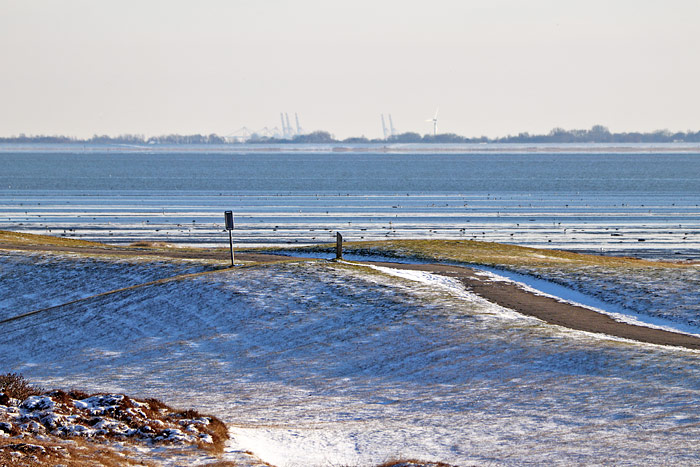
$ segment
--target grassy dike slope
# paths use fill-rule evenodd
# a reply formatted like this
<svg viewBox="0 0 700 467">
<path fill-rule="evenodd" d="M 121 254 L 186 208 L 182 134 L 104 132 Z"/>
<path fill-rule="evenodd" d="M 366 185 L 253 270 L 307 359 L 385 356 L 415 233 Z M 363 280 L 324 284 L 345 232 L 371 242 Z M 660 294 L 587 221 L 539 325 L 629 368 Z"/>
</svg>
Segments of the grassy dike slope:
<svg viewBox="0 0 700 467">
<path fill-rule="evenodd" d="M 681 268 L 692 266 L 692 263 L 682 263 L 663 261 L 651 261 L 627 257 L 619 257 L 584 254 L 557 250 L 541 249 L 504 244 L 467 240 L 391 240 L 374 242 L 344 242 L 344 252 L 365 255 L 376 255 L 406 259 L 412 258 L 423 261 L 448 262 L 456 262 L 500 267 L 562 267 L 595 266 L 635 268 Z M 328 253 L 334 251 L 335 246 L 325 245 L 317 247 L 312 247 L 307 250 Z"/>
</svg>

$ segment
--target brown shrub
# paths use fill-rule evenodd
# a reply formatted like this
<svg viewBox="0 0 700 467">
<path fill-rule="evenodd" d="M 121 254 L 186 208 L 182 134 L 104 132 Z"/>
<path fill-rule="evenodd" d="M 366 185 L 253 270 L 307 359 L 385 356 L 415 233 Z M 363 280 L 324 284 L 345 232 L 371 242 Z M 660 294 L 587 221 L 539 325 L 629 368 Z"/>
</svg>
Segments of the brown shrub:
<svg viewBox="0 0 700 467">
<path fill-rule="evenodd" d="M 191 409 L 187 410 L 178 412 L 173 416 L 180 418 L 187 419 L 195 419 L 203 417 L 200 413 L 195 410 Z"/>
<path fill-rule="evenodd" d="M 143 411 L 147 418 L 152 419 L 163 419 L 163 414 L 159 412 L 162 410 L 171 410 L 168 406 L 162 402 L 154 398 L 148 398 L 144 401 L 148 404 L 148 407 L 141 407 L 142 412 Z"/>
<path fill-rule="evenodd" d="M 40 395 L 43 391 L 41 388 L 33 386 L 22 376 L 16 373 L 8 373 L 4 375 L 0 375 L 0 391 L 9 397 L 22 400 L 34 395 Z"/>
<path fill-rule="evenodd" d="M 212 422 L 208 425 L 207 430 L 213 439 L 213 450 L 216 452 L 223 452 L 225 442 L 229 437 L 228 429 L 224 423 L 216 417 L 208 416 Z"/>
<path fill-rule="evenodd" d="M 145 400 L 153 411 L 158 411 L 164 409 L 169 409 L 169 407 L 164 403 L 157 399 L 153 398 L 149 398 Z"/>
<path fill-rule="evenodd" d="M 227 439 L 229 438 L 228 429 L 224 423 L 214 416 L 202 414 L 196 410 L 188 409 L 189 410 L 179 411 L 169 416 L 169 418 L 194 419 L 207 418 L 211 421 L 204 429 L 199 428 L 204 432 L 212 436 L 213 444 L 201 443 L 197 446 L 201 448 L 217 452 L 223 452 L 224 445 Z"/>
<path fill-rule="evenodd" d="M 79 390 L 73 389 L 67 393 L 69 397 L 75 400 L 82 400 L 87 398 L 90 397 L 90 394 L 84 392 Z"/>
<path fill-rule="evenodd" d="M 65 392 L 61 390 L 54 390 L 47 394 L 55 401 L 63 404 L 67 404 L 71 402 L 71 398 L 70 395 Z"/>
<path fill-rule="evenodd" d="M 420 461 L 412 459 L 404 459 L 400 460 L 393 460 L 385 462 L 381 464 L 377 465 L 377 467 L 457 467 L 452 465 L 441 462 L 430 462 Z"/>
</svg>

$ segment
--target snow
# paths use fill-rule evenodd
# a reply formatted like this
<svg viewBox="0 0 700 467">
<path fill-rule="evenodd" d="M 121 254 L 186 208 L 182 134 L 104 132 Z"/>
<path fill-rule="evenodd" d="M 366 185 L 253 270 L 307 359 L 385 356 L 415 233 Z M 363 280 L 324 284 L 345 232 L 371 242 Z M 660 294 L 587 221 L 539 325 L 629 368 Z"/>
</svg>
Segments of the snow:
<svg viewBox="0 0 700 467">
<path fill-rule="evenodd" d="M 55 405 L 54 401 L 50 397 L 44 396 L 30 396 L 19 406 L 22 408 L 30 411 L 39 410 L 43 410 L 52 409 Z"/>
<path fill-rule="evenodd" d="M 79 387 L 90 392 L 127 393 L 136 397 L 156 397 L 171 404 L 215 414 L 228 424 L 232 436 L 224 458 L 236 460 L 243 450 L 279 467 L 322 465 L 374 465 L 393 458 L 415 458 L 463 465 L 510 464 L 693 464 L 700 461 L 697 407 L 700 402 L 700 363 L 692 352 L 620 341 L 559 328 L 517 314 L 475 297 L 452 280 L 427 274 L 399 272 L 328 263 L 292 263 L 219 272 L 88 299 L 6 324 L 0 331 L 4 343 L 0 366 L 8 371 L 18 371 L 45 387 Z M 47 273 L 46 295 L 64 287 L 59 278 Z M 82 275 L 82 287 L 99 286 L 100 272 Z M 178 424 L 171 436 L 188 435 L 191 423 Z M 95 410 L 111 403 L 83 400 L 79 403 Z"/>
<path fill-rule="evenodd" d="M 540 321 L 535 318 L 525 316 L 511 310 L 498 306 L 494 306 L 484 299 L 472 293 L 467 292 L 463 285 L 456 279 L 423 271 L 408 270 L 370 265 L 369 267 L 389 275 L 402 278 L 411 281 L 419 282 L 433 288 L 438 288 L 463 301 L 478 303 L 483 306 L 487 306 L 491 305 L 491 314 L 510 319 Z M 508 280 L 492 274 L 493 278 L 499 277 L 499 280 Z M 532 290 L 537 293 L 542 292 Z"/>
<path fill-rule="evenodd" d="M 175 275 L 202 271 L 208 269 L 202 265 L 183 263 L 168 263 L 160 261 L 147 261 L 136 258 L 128 260 L 114 260 L 78 257 L 66 255 L 22 254 L 3 251 L 0 257 L 0 319 L 43 308 L 60 305 L 69 301 L 88 297 L 92 295 Z"/>
</svg>

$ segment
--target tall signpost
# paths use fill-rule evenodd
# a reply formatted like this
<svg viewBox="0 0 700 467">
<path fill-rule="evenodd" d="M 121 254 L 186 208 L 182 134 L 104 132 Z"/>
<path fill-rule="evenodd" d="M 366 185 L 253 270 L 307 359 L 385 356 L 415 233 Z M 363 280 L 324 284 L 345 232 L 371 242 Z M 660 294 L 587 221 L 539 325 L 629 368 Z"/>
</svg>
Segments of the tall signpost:
<svg viewBox="0 0 700 467">
<path fill-rule="evenodd" d="M 225 211 L 225 223 L 226 229 L 229 233 L 230 244 L 230 248 L 231 266 L 234 267 L 234 256 L 232 240 L 232 231 L 234 228 L 234 220 L 232 211 Z"/>
</svg>

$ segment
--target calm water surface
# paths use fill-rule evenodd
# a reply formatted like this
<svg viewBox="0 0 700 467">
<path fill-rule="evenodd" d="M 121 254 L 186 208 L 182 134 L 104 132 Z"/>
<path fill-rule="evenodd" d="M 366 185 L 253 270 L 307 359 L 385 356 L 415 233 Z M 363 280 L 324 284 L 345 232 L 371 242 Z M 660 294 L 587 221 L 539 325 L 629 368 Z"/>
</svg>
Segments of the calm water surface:
<svg viewBox="0 0 700 467">
<path fill-rule="evenodd" d="M 41 147 L 0 147 L 0 229 L 54 234 L 121 243 L 145 239 L 204 245 L 227 243 L 223 230 L 223 210 L 232 209 L 236 215 L 236 240 L 239 244 L 260 245 L 309 244 L 327 242 L 340 230 L 349 240 L 399 238 L 466 238 L 547 247 L 615 253 L 624 252 L 647 256 L 697 257 L 700 240 L 700 152 L 619 152 L 513 153 L 499 152 L 431 153 L 311 152 L 237 152 L 229 148 L 170 148 L 155 150 L 107 147 L 63 147 L 59 152 Z"/>
</svg>

